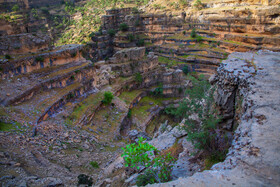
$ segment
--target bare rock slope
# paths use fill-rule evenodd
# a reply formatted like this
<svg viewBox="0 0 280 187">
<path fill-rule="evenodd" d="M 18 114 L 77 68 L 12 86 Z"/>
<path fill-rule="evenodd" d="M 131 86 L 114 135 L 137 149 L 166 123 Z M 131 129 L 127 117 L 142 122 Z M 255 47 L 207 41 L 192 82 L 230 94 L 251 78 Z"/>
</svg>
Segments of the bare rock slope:
<svg viewBox="0 0 280 187">
<path fill-rule="evenodd" d="M 225 161 L 214 165 L 210 170 L 197 173 L 191 177 L 183 178 L 167 183 L 150 185 L 151 186 L 230 186 L 234 185 L 239 186 L 279 186 L 280 182 L 280 138 L 279 140 L 280 128 L 279 124 L 280 100 L 279 94 L 280 86 L 280 53 L 264 51 L 260 51 L 257 53 L 232 53 L 228 59 L 222 65 L 219 69 L 216 78 L 217 84 L 223 85 L 227 87 L 230 85 L 235 86 L 243 98 L 242 107 L 243 113 L 238 127 L 235 133 L 233 142 Z"/>
</svg>

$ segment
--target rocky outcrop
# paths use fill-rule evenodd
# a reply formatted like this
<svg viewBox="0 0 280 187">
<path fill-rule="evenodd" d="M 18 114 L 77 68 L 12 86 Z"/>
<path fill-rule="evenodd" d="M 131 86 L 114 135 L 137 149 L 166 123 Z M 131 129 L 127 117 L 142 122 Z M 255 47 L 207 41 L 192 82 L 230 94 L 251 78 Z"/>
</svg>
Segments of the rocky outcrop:
<svg viewBox="0 0 280 187">
<path fill-rule="evenodd" d="M 48 67 L 56 66 L 81 61 L 85 61 L 81 51 L 83 47 L 82 45 L 64 45 L 66 46 L 62 46 L 58 47 L 51 51 L 47 51 L 44 53 L 33 55 L 28 55 L 26 58 L 25 56 L 21 57 L 21 56 L 15 59 L 6 60 L 5 62 L 0 64 L 2 71 L 0 72 L 0 76 L 3 78 L 11 77 L 12 76 L 31 72 Z"/>
<path fill-rule="evenodd" d="M 183 178 L 167 183 L 150 185 L 148 186 L 205 186 L 229 186 L 233 185 L 242 186 L 275 186 L 279 185 L 280 168 L 279 161 L 279 134 L 280 130 L 278 121 L 280 120 L 278 114 L 280 110 L 279 89 L 279 61 L 280 53 L 276 53 L 265 51 L 259 51 L 257 54 L 253 53 L 234 53 L 230 55 L 229 59 L 224 62 L 219 69 L 216 79 L 218 85 L 225 87 L 225 92 L 220 92 L 221 96 L 218 96 L 221 106 L 235 106 L 232 101 L 236 97 L 228 93 L 233 90 L 227 89 L 231 86 L 235 87 L 243 98 L 242 106 L 243 112 L 237 129 L 235 132 L 233 142 L 225 161 L 214 165 L 210 170 L 195 174 L 191 177 Z"/>
<path fill-rule="evenodd" d="M 0 55 L 9 54 L 22 54 L 30 52 L 39 52 L 40 50 L 44 50 L 49 49 L 51 43 L 51 39 L 48 35 L 38 34 L 31 34 L 27 33 L 25 34 L 21 34 L 8 36 L 4 36 L 0 37 Z"/>
<path fill-rule="evenodd" d="M 119 75 L 125 77 L 131 76 L 137 73 L 145 73 L 150 71 L 156 68 L 158 64 L 158 58 L 152 53 L 146 56 L 145 53 L 145 49 L 146 48 L 143 47 L 139 48 L 133 48 L 125 49 L 116 53 L 113 57 L 108 60 L 107 63 L 111 64 L 112 70 L 118 72 Z"/>
</svg>

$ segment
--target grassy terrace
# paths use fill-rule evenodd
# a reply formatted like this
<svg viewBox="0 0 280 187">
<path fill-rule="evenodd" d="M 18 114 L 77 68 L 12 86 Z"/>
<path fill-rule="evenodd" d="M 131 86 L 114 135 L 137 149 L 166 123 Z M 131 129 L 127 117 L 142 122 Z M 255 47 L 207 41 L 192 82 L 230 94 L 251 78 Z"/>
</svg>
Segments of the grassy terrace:
<svg viewBox="0 0 280 187">
<path fill-rule="evenodd" d="M 93 113 L 95 109 L 99 106 L 100 103 L 103 98 L 103 92 L 99 92 L 95 94 L 89 96 L 81 102 L 77 104 L 74 108 L 72 113 L 69 117 L 69 118 L 74 121 L 72 122 L 79 121 L 84 114 L 88 114 Z"/>
<path fill-rule="evenodd" d="M 161 106 L 163 101 L 170 100 L 174 100 L 178 98 L 165 98 L 157 96 L 153 97 L 151 96 L 147 96 L 143 98 L 142 98 L 140 102 L 134 107 L 133 107 L 131 111 L 132 117 L 135 117 L 138 121 L 142 122 L 141 123 L 145 121 L 149 115 L 150 113 L 149 114 L 148 110 L 157 105 Z"/>
<path fill-rule="evenodd" d="M 185 34 L 179 33 L 181 34 L 176 34 L 172 36 L 167 37 L 166 39 L 170 39 L 183 40 L 194 40 L 196 39 L 189 36 L 183 35 Z"/>
<path fill-rule="evenodd" d="M 134 91 L 128 92 L 129 91 L 122 92 L 119 96 L 120 99 L 123 100 L 126 104 L 130 104 L 139 94 L 143 92 L 142 90 L 132 90 Z"/>
<path fill-rule="evenodd" d="M 46 110 L 46 109 L 50 107 L 57 101 L 62 97 L 67 94 L 71 91 L 81 86 L 80 83 L 75 83 L 73 84 L 68 86 L 64 88 L 57 88 L 50 91 L 46 91 L 42 92 L 39 94 L 35 95 L 32 99 L 21 104 L 20 105 L 8 107 L 10 111 L 15 113 L 16 115 L 20 116 L 21 119 L 25 119 L 25 121 L 34 121 L 38 119 L 38 117 L 42 115 Z"/>
<path fill-rule="evenodd" d="M 169 58 L 160 56 L 159 55 L 158 59 L 161 64 L 165 64 L 169 67 L 175 66 L 179 64 L 184 64 L 184 62 L 182 62 L 174 60 L 170 60 Z"/>
<path fill-rule="evenodd" d="M 77 70 L 86 66 L 90 64 L 90 62 L 86 62 L 88 63 L 83 63 L 82 65 L 70 67 L 70 68 L 60 70 L 52 73 L 42 78 L 43 80 L 52 78 L 57 76 L 60 75 L 66 74 L 75 70 Z"/>
</svg>

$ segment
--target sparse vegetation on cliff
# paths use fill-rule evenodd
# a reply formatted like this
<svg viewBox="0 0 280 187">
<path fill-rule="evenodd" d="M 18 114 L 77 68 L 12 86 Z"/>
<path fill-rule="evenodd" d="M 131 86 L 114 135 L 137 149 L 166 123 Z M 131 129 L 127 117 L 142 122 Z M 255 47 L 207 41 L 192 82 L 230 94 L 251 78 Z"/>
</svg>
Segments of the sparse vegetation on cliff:
<svg viewBox="0 0 280 187">
<path fill-rule="evenodd" d="M 222 158 L 222 154 L 224 159 L 224 157 L 227 150 L 223 149 L 224 147 L 219 145 L 217 135 L 218 123 L 220 122 L 220 118 L 217 114 L 218 112 L 214 104 L 214 100 L 213 96 L 215 87 L 211 87 L 210 83 L 201 76 L 197 78 L 191 76 L 190 78 L 192 82 L 192 88 L 186 90 L 186 95 L 189 97 L 183 101 L 178 108 L 168 108 L 165 110 L 167 114 L 171 114 L 180 118 L 184 118 L 186 119 L 184 128 L 188 134 L 187 139 L 194 144 L 195 148 L 203 150 L 208 154 L 215 155 L 210 157 L 216 157 Z M 217 159 L 221 161 L 222 159 Z"/>
</svg>

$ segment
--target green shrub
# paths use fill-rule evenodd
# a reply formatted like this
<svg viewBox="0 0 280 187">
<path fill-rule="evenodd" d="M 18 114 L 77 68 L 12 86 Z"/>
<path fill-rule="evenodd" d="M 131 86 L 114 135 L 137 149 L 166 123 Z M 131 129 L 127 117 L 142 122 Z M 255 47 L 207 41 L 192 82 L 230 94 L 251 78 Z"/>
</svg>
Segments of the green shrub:
<svg viewBox="0 0 280 187">
<path fill-rule="evenodd" d="M 99 168 L 99 166 L 98 162 L 94 161 L 91 161 L 90 164 L 93 168 Z"/>
<path fill-rule="evenodd" d="M 12 11 L 16 12 L 19 11 L 19 6 L 18 5 L 15 5 L 12 7 Z"/>
<path fill-rule="evenodd" d="M 163 85 L 161 84 L 160 83 L 159 87 L 158 87 L 151 93 L 155 96 L 162 96 L 163 94 Z"/>
<path fill-rule="evenodd" d="M 184 34 L 182 35 L 186 35 L 186 31 L 181 32 Z"/>
<path fill-rule="evenodd" d="M 134 78 L 137 83 L 141 84 L 143 82 L 143 78 L 141 74 L 142 73 L 136 73 L 135 76 L 135 78 Z"/>
<path fill-rule="evenodd" d="M 104 99 L 102 101 L 103 104 L 107 105 L 111 104 L 112 100 L 113 100 L 114 96 L 111 92 L 107 91 L 104 93 Z"/>
<path fill-rule="evenodd" d="M 156 183 L 155 177 L 152 171 L 150 170 L 148 170 L 144 172 L 144 174 L 139 175 L 136 180 L 136 185 L 139 186 L 145 186 L 149 184 L 153 184 Z"/>
<path fill-rule="evenodd" d="M 43 62 L 44 60 L 45 59 L 41 56 L 38 56 L 34 59 L 38 62 Z"/>
<path fill-rule="evenodd" d="M 183 73 L 187 75 L 189 73 L 189 69 L 188 66 L 184 66 L 182 70 L 183 72 Z"/>
<path fill-rule="evenodd" d="M 191 37 L 194 38 L 196 37 L 196 31 L 194 27 L 191 32 Z"/>
<path fill-rule="evenodd" d="M 110 37 L 114 37 L 116 33 L 117 32 L 113 29 L 109 29 L 108 33 Z"/>
<path fill-rule="evenodd" d="M 80 174 L 78 177 L 78 185 L 83 185 L 84 184 L 85 185 L 92 186 L 93 182 L 93 179 L 90 177 L 84 174 Z"/>
<path fill-rule="evenodd" d="M 8 54 L 6 54 L 5 57 L 7 59 L 11 59 L 11 56 Z"/>
<path fill-rule="evenodd" d="M 88 36 L 91 38 L 95 36 L 95 32 L 93 32 Z"/>
<path fill-rule="evenodd" d="M 145 40 L 143 39 L 138 39 L 136 43 L 137 46 L 140 47 L 145 45 Z"/>
<path fill-rule="evenodd" d="M 128 36 L 127 37 L 130 42 L 133 42 L 135 40 L 135 36 L 132 34 L 128 34 Z"/>
<path fill-rule="evenodd" d="M 138 142 L 127 145 L 125 148 L 122 148 L 124 152 L 123 151 L 122 157 L 124 158 L 125 164 L 126 167 L 130 167 L 135 169 L 139 171 L 141 166 L 142 167 L 146 168 L 146 173 L 143 175 L 145 176 L 141 175 L 137 178 L 138 184 L 136 185 L 141 185 L 151 183 L 157 183 L 166 182 L 170 180 L 171 179 L 170 175 L 172 170 L 173 165 L 172 165 L 175 161 L 175 159 L 169 154 L 171 153 L 164 155 L 158 155 L 158 150 L 153 146 L 147 143 L 148 142 L 144 143 L 145 139 L 141 137 L 140 137 Z M 147 179 L 148 175 L 150 180 L 146 181 L 143 179 Z"/>
<path fill-rule="evenodd" d="M 132 112 L 130 108 L 127 115 L 128 118 L 131 118 L 132 114 Z"/>
<path fill-rule="evenodd" d="M 183 6 L 184 6 L 188 5 L 188 1 L 186 0 L 179 0 L 179 3 Z"/>
<path fill-rule="evenodd" d="M 120 30 L 124 32 L 127 31 L 128 31 L 129 28 L 127 24 L 125 23 L 121 23 L 120 26 Z"/>
<path fill-rule="evenodd" d="M 138 14 L 140 12 L 138 8 L 137 7 L 133 7 L 132 10 L 133 15 L 134 14 Z"/>
<path fill-rule="evenodd" d="M 196 38 L 197 42 L 200 43 L 201 43 L 203 39 L 202 36 L 198 35 Z"/>
<path fill-rule="evenodd" d="M 32 8 L 31 12 L 33 17 L 36 19 L 40 18 L 39 17 L 36 9 L 34 8 Z"/>
<path fill-rule="evenodd" d="M 201 0 L 196 0 L 195 4 L 194 2 L 194 7 L 198 10 L 200 10 L 204 8 L 203 4 L 202 4 Z"/>
</svg>

